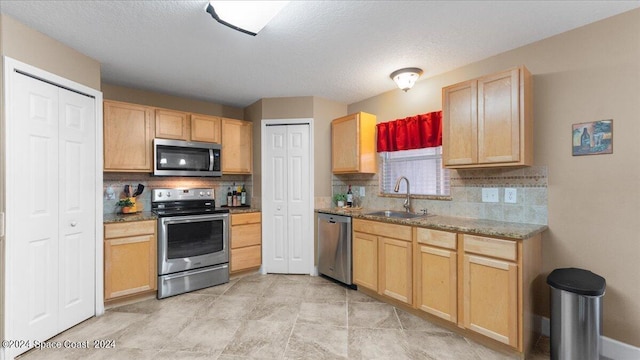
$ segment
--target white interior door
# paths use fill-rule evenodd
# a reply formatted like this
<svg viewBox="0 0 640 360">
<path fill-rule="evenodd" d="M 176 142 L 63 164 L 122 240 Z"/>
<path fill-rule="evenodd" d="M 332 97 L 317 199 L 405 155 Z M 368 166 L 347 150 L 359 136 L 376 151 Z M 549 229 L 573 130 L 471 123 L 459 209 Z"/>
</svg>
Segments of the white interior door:
<svg viewBox="0 0 640 360">
<path fill-rule="evenodd" d="M 95 199 L 92 195 L 96 189 L 95 178 L 96 167 L 95 160 L 95 99 L 59 88 L 59 176 L 60 180 L 58 196 L 59 204 L 59 285 L 59 330 L 67 329 L 94 315 L 95 295 L 95 228 L 94 224 L 95 214 Z"/>
<path fill-rule="evenodd" d="M 14 236 L 7 236 L 8 285 L 7 302 L 14 310 L 6 313 L 12 329 L 11 336 L 20 339 L 45 340 L 56 334 L 58 329 L 59 243 L 58 191 L 59 187 L 58 147 L 58 88 L 51 85 L 20 74 L 14 74 L 12 88 L 11 117 L 6 121 L 11 122 L 14 157 L 10 158 L 6 172 L 7 176 L 13 177 L 12 183 L 17 186 L 6 189 L 20 195 L 14 205 L 7 204 L 8 229 Z M 8 228 L 13 224 L 16 228 Z"/>
<path fill-rule="evenodd" d="M 15 339 L 45 340 L 94 315 L 95 311 L 96 236 L 95 232 L 96 202 L 95 194 L 96 150 L 96 108 L 94 99 L 18 73 L 11 73 L 10 110 L 7 118 L 11 147 L 7 163 L 7 191 L 12 193 L 7 198 L 6 275 L 6 335 Z M 10 357 L 28 349 L 9 349 Z"/>
<path fill-rule="evenodd" d="M 287 124 L 269 124 L 263 127 L 263 182 L 262 206 L 263 210 L 263 272 L 272 273 L 311 274 L 313 267 L 313 248 L 312 203 L 311 149 L 310 124 L 291 124 L 289 120 Z"/>
</svg>

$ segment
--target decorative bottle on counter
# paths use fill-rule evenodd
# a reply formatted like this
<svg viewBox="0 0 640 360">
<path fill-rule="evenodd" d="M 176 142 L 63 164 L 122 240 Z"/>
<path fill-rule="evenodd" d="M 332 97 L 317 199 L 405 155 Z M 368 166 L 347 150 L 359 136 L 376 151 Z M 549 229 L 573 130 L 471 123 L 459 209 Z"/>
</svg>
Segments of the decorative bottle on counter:
<svg viewBox="0 0 640 360">
<path fill-rule="evenodd" d="M 247 195 L 244 183 L 242 186 L 241 193 L 241 205 L 246 205 L 246 195 Z"/>
<path fill-rule="evenodd" d="M 232 206 L 232 196 L 231 187 L 228 187 L 227 198 L 227 206 Z"/>
<path fill-rule="evenodd" d="M 348 186 L 347 197 L 347 207 L 353 207 L 353 194 L 351 190 L 351 185 Z"/>
<path fill-rule="evenodd" d="M 238 196 L 236 188 L 235 182 L 233 183 L 232 192 L 232 206 L 236 207 L 238 202 L 237 199 L 238 199 L 237 196 Z"/>
</svg>

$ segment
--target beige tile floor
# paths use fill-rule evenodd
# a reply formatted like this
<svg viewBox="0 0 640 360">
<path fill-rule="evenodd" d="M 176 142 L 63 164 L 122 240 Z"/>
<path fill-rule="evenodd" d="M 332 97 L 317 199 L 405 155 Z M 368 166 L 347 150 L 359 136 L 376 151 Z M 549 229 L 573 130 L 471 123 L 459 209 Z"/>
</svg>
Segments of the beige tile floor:
<svg viewBox="0 0 640 360">
<path fill-rule="evenodd" d="M 90 319 L 55 337 L 50 341 L 91 341 L 99 339 L 115 341 L 115 349 L 67 349 L 33 350 L 21 356 L 20 360 L 53 359 L 206 359 L 230 360 L 253 359 L 413 359 L 498 360 L 510 358 L 429 322 L 355 291 L 346 288 L 324 278 L 299 275 L 265 275 L 254 274 L 231 280 L 226 284 L 161 300 L 152 299 L 111 309 L 103 316 Z M 547 340 L 533 357 L 537 360 L 549 358 Z"/>
</svg>

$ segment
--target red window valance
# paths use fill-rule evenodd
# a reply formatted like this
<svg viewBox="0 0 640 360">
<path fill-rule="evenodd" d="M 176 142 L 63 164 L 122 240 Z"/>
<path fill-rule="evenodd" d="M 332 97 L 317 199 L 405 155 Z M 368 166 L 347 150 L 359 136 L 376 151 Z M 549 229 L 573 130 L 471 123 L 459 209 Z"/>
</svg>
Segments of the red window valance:
<svg viewBox="0 0 640 360">
<path fill-rule="evenodd" d="M 438 111 L 425 114 L 412 116 L 402 119 L 377 124 L 377 152 L 382 152 L 415 149 L 442 146 L 442 111 Z"/>
</svg>

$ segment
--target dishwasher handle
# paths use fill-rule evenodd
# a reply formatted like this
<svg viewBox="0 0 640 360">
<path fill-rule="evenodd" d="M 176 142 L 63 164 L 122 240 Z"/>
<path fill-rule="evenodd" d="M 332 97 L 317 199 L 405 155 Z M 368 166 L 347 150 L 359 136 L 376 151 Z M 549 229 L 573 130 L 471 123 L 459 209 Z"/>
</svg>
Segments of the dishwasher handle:
<svg viewBox="0 0 640 360">
<path fill-rule="evenodd" d="M 318 219 L 321 220 L 334 224 L 337 223 L 351 223 L 353 219 L 349 216 L 337 215 L 330 214 L 318 213 Z"/>
</svg>

